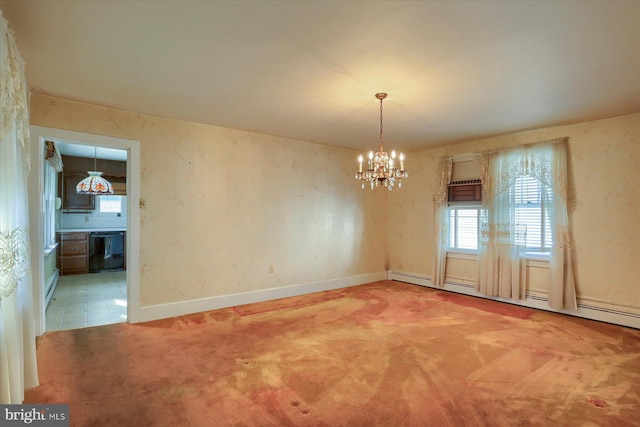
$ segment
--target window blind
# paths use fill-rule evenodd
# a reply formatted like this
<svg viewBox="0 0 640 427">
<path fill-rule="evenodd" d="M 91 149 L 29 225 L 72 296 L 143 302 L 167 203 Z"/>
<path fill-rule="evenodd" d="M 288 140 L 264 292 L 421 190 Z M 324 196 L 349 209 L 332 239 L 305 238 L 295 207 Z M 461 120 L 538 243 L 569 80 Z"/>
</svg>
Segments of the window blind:
<svg viewBox="0 0 640 427">
<path fill-rule="evenodd" d="M 449 247 L 455 249 L 474 250 L 478 250 L 478 208 L 451 208 L 449 212 L 450 227 L 449 228 Z"/>
<path fill-rule="evenodd" d="M 552 235 L 550 229 L 550 225 L 548 208 L 545 204 L 545 200 L 550 200 L 551 194 L 549 189 L 544 189 L 539 180 L 529 176 L 524 176 L 517 179 L 511 193 L 511 198 L 515 208 L 515 223 L 526 224 L 527 230 L 525 242 L 518 242 L 526 244 L 527 252 L 548 252 L 552 246 Z M 542 194 L 544 190 L 547 194 Z"/>
</svg>

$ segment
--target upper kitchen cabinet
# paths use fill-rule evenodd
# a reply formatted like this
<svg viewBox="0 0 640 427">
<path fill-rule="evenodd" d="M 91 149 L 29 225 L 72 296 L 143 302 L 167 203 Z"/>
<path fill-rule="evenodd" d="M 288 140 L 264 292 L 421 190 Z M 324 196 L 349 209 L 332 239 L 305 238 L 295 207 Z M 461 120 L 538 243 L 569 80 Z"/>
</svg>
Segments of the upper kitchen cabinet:
<svg viewBox="0 0 640 427">
<path fill-rule="evenodd" d="M 61 173 L 60 185 L 59 189 L 62 202 L 62 208 L 69 210 L 95 210 L 95 196 L 78 194 L 76 192 L 76 185 L 83 179 L 88 176 L 87 171 L 94 170 L 103 172 L 103 177 L 112 183 L 115 195 L 126 195 L 126 161 L 121 161 L 98 159 L 70 156 L 63 155 L 62 158 L 64 169 Z"/>
<path fill-rule="evenodd" d="M 95 210 L 95 196 L 81 194 L 77 194 L 76 189 L 77 184 L 83 179 L 88 176 L 87 172 L 71 171 L 65 168 L 61 174 L 62 179 L 60 181 L 62 204 L 63 209 Z"/>
</svg>

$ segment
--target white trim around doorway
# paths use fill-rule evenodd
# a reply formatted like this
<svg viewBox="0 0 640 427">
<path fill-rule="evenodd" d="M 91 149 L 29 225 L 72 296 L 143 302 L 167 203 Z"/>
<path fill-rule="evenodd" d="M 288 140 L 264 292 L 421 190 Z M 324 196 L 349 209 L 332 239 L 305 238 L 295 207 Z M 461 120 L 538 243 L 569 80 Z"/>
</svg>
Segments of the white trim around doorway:
<svg viewBox="0 0 640 427">
<path fill-rule="evenodd" d="M 42 194 L 44 190 L 44 141 L 49 140 L 127 150 L 127 178 L 126 189 L 128 198 L 127 231 L 127 265 L 126 274 L 127 278 L 128 310 L 127 316 L 130 323 L 140 322 L 139 254 L 140 242 L 140 211 L 139 207 L 141 170 L 140 149 L 140 141 L 112 137 L 43 127 L 33 125 L 29 128 L 31 133 L 30 148 L 31 167 L 28 180 L 31 258 L 36 330 L 37 335 L 41 335 L 46 331 L 44 293 L 45 288 L 43 247 L 44 239 L 44 231 Z"/>
</svg>

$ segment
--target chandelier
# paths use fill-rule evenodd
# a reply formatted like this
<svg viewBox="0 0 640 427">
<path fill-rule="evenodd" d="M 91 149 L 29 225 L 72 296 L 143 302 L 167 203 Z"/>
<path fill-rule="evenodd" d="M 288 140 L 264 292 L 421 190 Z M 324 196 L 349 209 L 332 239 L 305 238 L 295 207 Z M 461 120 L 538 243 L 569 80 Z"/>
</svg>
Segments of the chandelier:
<svg viewBox="0 0 640 427">
<path fill-rule="evenodd" d="M 354 177 L 362 182 L 362 188 L 365 189 L 365 183 L 369 182 L 372 190 L 376 187 L 383 186 L 391 191 L 398 180 L 398 187 L 402 188 L 402 179 L 408 177 L 408 173 L 404 168 L 404 157 L 403 153 L 399 153 L 399 159 L 400 167 L 396 168 L 394 165 L 396 157 L 396 153 L 393 149 L 390 155 L 384 151 L 383 142 L 383 109 L 382 102 L 387 97 L 387 93 L 378 93 L 374 96 L 380 100 L 380 142 L 379 151 L 375 153 L 371 150 L 368 155 L 367 169 L 363 172 L 363 156 L 359 155 L 359 170 Z"/>
<path fill-rule="evenodd" d="M 113 194 L 113 188 L 111 183 L 101 176 L 103 172 L 96 171 L 97 167 L 97 147 L 94 147 L 94 171 L 88 171 L 88 176 L 79 182 L 76 187 L 77 194 L 94 195 L 109 195 Z"/>
</svg>

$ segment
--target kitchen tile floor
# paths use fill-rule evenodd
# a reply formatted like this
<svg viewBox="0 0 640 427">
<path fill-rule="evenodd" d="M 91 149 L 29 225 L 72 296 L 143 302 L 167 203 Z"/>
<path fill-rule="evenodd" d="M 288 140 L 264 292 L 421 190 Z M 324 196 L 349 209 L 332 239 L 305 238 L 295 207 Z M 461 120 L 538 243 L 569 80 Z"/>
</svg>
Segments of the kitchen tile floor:
<svg viewBox="0 0 640 427">
<path fill-rule="evenodd" d="M 51 331 L 81 328 L 115 323 L 126 322 L 127 318 L 127 298 L 126 271 L 111 272 L 61 276 L 54 292 L 53 297 L 46 311 L 46 330 Z"/>
</svg>

